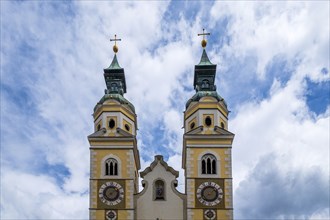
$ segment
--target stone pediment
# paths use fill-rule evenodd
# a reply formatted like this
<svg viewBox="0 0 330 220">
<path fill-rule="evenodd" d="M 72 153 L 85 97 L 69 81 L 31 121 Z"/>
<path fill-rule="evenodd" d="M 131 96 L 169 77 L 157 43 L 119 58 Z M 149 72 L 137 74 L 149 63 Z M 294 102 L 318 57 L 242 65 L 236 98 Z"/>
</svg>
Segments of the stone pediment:
<svg viewBox="0 0 330 220">
<path fill-rule="evenodd" d="M 211 135 L 221 135 L 230 136 L 234 136 L 234 134 L 218 126 L 215 126 L 213 132 L 214 130 L 214 134 Z M 196 128 L 191 130 L 184 135 L 204 135 L 203 132 L 203 126 L 198 126 L 200 127 L 196 127 Z"/>
<path fill-rule="evenodd" d="M 159 162 L 165 169 L 165 170 L 171 173 L 177 178 L 179 176 L 179 172 L 175 170 L 170 166 L 163 160 L 163 156 L 161 155 L 156 155 L 154 160 L 150 165 L 149 167 L 145 168 L 145 170 L 141 172 L 140 171 L 141 178 L 144 178 L 148 173 L 152 172 L 152 171 L 157 165 Z"/>
<path fill-rule="evenodd" d="M 106 130 L 107 129 L 103 128 L 101 129 L 97 131 L 96 131 L 88 136 L 88 138 L 102 137 L 105 136 L 106 132 Z"/>
<path fill-rule="evenodd" d="M 95 132 L 88 136 L 88 138 L 99 138 L 108 137 L 107 132 L 105 128 L 103 128 Z M 116 128 L 116 137 L 133 137 L 133 135 L 131 133 L 127 132 L 124 130 L 120 128 Z"/>
<path fill-rule="evenodd" d="M 218 134 L 225 135 L 230 135 L 234 136 L 234 134 L 230 132 L 229 131 L 222 128 L 218 126 L 215 126 L 214 129 L 214 131 L 218 133 Z"/>
</svg>

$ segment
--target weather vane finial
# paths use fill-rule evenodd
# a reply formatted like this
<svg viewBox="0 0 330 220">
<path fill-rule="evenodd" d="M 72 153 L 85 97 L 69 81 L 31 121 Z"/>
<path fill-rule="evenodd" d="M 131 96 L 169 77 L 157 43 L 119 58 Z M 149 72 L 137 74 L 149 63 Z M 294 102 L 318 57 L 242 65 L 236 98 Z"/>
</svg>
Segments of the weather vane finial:
<svg viewBox="0 0 330 220">
<path fill-rule="evenodd" d="M 205 38 L 206 35 L 210 35 L 210 33 L 204 33 L 205 29 L 203 27 L 203 33 L 197 35 L 199 36 L 203 36 L 203 38 L 201 42 L 202 47 L 205 48 L 207 44 L 207 42 Z"/>
<path fill-rule="evenodd" d="M 116 44 L 117 41 L 121 41 L 121 39 L 117 39 L 116 35 L 115 33 L 115 38 L 114 39 L 110 39 L 110 41 L 115 41 L 115 43 L 113 47 L 114 54 L 115 53 L 119 52 L 118 51 L 118 48 Z"/>
</svg>

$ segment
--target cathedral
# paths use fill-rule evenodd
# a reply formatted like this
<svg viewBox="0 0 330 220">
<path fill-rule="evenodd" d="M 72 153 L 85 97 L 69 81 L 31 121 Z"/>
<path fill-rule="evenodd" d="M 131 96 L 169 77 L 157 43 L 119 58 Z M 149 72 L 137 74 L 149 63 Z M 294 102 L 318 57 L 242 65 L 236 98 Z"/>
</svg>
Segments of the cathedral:
<svg viewBox="0 0 330 220">
<path fill-rule="evenodd" d="M 106 87 L 104 96 L 99 100 L 94 108 L 93 116 L 94 120 L 94 133 L 88 136 L 90 147 L 90 219 L 105 220 L 128 219 L 151 219 L 155 220 L 176 219 L 196 219 L 200 220 L 227 219 L 233 219 L 233 204 L 231 151 L 234 135 L 228 129 L 228 111 L 226 102 L 217 92 L 215 83 L 216 67 L 209 59 L 205 48 L 207 43 L 205 37 L 208 33 L 203 32 L 202 51 L 200 62 L 195 65 L 193 87 L 196 92 L 186 103 L 184 114 L 182 156 L 182 165 L 185 175 L 185 193 L 177 191 L 179 171 L 167 164 L 162 155 L 156 155 L 153 162 L 145 169 L 141 170 L 139 153 L 136 136 L 137 124 L 137 115 L 133 104 L 123 96 L 127 91 L 124 69 L 119 64 L 116 54 L 118 50 L 116 43 L 119 39 L 111 39 L 114 43 L 114 57 L 109 67 L 103 70 Z M 139 190 L 139 178 L 142 179 L 142 191 Z"/>
</svg>

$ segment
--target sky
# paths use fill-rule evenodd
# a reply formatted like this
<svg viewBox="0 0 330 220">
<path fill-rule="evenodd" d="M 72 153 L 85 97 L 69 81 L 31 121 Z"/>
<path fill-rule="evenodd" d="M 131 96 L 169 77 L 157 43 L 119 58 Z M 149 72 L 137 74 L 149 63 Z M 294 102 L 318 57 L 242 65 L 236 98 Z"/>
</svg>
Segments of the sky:
<svg viewBox="0 0 330 220">
<path fill-rule="evenodd" d="M 202 53 L 201 38 L 196 35 L 204 28 L 211 33 L 206 50 L 212 63 L 217 64 L 216 84 L 218 93 L 226 100 L 230 111 L 229 130 L 235 134 L 232 152 L 234 203 L 234 215 L 236 219 L 329 219 L 329 205 L 330 88 L 329 65 L 329 1 L 116 1 L 1 1 L 1 200 L 0 219 L 88 219 L 89 200 L 89 145 L 87 136 L 93 132 L 93 108 L 103 95 L 106 87 L 103 76 L 103 69 L 109 66 L 113 58 L 112 43 L 108 40 L 116 35 L 123 40 L 119 42 L 118 63 L 125 69 L 127 88 L 126 98 L 135 106 L 138 119 L 138 146 L 140 153 L 142 170 L 149 165 L 157 154 L 162 154 L 169 165 L 179 171 L 179 190 L 184 193 L 184 173 L 181 167 L 183 113 L 186 101 L 194 94 L 193 85 L 194 65 L 198 64 Z"/>
</svg>

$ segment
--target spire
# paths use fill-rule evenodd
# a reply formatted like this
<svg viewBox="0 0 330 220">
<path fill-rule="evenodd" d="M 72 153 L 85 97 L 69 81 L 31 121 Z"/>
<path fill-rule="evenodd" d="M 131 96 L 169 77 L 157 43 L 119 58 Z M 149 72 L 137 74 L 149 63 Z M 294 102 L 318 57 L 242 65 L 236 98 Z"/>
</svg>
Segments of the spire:
<svg viewBox="0 0 330 220">
<path fill-rule="evenodd" d="M 103 107 L 103 103 L 110 99 L 118 101 L 121 105 L 128 107 L 134 114 L 135 110 L 135 109 L 132 103 L 131 103 L 124 97 L 124 93 L 126 93 L 126 82 L 125 77 L 124 68 L 120 67 L 117 57 L 118 47 L 116 43 L 117 41 L 121 41 L 121 39 L 117 39 L 117 38 L 116 34 L 114 39 L 110 39 L 110 41 L 114 41 L 115 43 L 113 47 L 114 56 L 110 66 L 104 69 L 104 77 L 106 85 L 105 93 L 104 95 L 97 104 L 94 108 L 94 114 L 102 105 Z"/>
<path fill-rule="evenodd" d="M 201 42 L 202 48 L 203 46 L 203 51 L 201 59 L 199 64 L 197 64 L 201 66 L 204 65 L 213 65 L 210 61 L 207 55 L 205 48 L 207 44 L 207 39 L 206 41 L 205 36 L 210 35 L 210 33 L 205 33 L 205 29 L 203 29 L 203 33 L 197 35 L 199 36 L 203 36 L 203 38 Z"/>
<path fill-rule="evenodd" d="M 115 43 L 113 47 L 113 50 L 115 54 L 113 59 L 110 65 L 107 69 L 122 69 L 119 64 L 117 58 L 116 54 L 118 51 L 118 47 L 116 43 L 117 41 L 121 41 L 121 39 L 117 39 L 117 35 L 115 33 L 115 37 L 114 39 L 110 39 L 110 43 L 112 41 L 116 42 Z"/>
<path fill-rule="evenodd" d="M 113 59 L 110 65 L 107 69 L 122 69 L 119 64 L 117 58 L 116 54 L 115 54 Z"/>
<path fill-rule="evenodd" d="M 215 65 L 211 63 L 208 57 L 205 49 L 203 49 L 203 51 L 200 62 L 198 65 L 200 66 L 205 65 Z"/>
<path fill-rule="evenodd" d="M 216 88 L 217 90 L 215 83 L 216 69 L 217 65 L 213 64 L 209 59 L 207 55 L 205 47 L 206 47 L 207 43 L 206 39 L 205 38 L 206 35 L 210 35 L 210 33 L 204 33 L 204 28 L 202 34 L 198 34 L 198 36 L 203 36 L 203 39 L 201 43 L 203 50 L 201 58 L 199 64 L 195 65 L 194 78 L 193 86 L 196 91 L 196 94 L 186 102 L 186 108 L 187 110 L 192 102 L 197 102 L 202 98 L 208 96 L 214 97 L 215 98 L 219 101 L 223 102 L 225 109 L 227 105 L 223 98 L 217 93 Z"/>
<path fill-rule="evenodd" d="M 104 70 L 104 76 L 107 88 L 105 91 L 105 94 L 118 94 L 122 95 L 127 92 L 126 91 L 126 82 L 125 78 L 124 69 L 120 67 L 119 63 L 118 62 L 116 54 L 118 51 L 118 47 L 116 43 L 117 41 L 121 41 L 121 39 L 117 39 L 117 38 L 116 34 L 114 39 L 110 39 L 110 41 L 114 41 L 115 43 L 113 47 L 114 55 L 114 57 L 109 67 L 105 69 Z"/>
<path fill-rule="evenodd" d="M 201 43 L 203 50 L 201 58 L 199 64 L 195 65 L 194 82 L 194 87 L 196 91 L 196 92 L 203 91 L 216 91 L 216 86 L 214 85 L 215 79 L 216 69 L 216 65 L 212 64 L 209 59 L 206 52 L 205 48 L 207 44 L 207 42 L 205 38 L 206 35 L 210 35 L 210 33 L 204 33 L 205 29 L 203 29 L 203 33 L 202 34 L 198 34 L 198 36 L 203 36 L 203 39 Z"/>
</svg>

